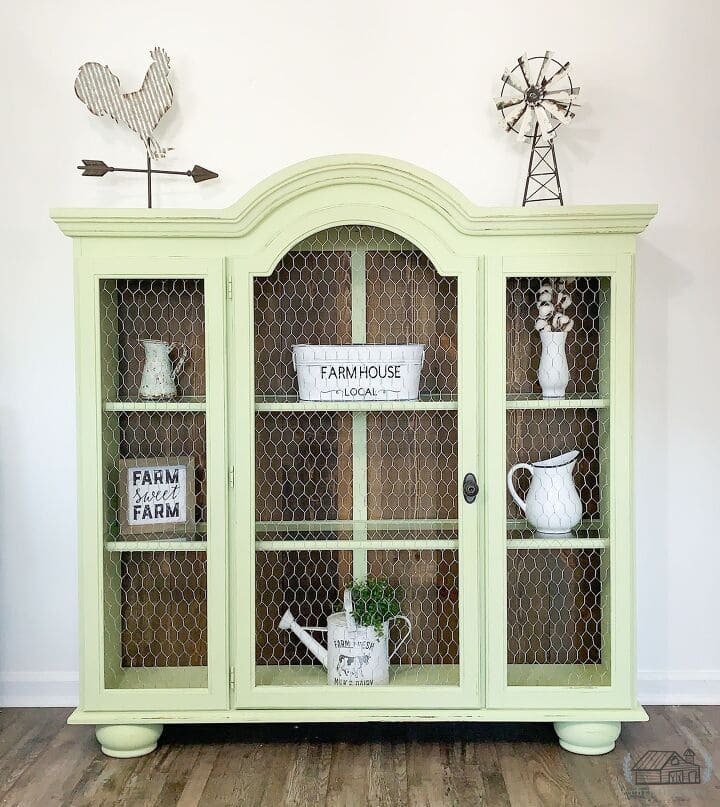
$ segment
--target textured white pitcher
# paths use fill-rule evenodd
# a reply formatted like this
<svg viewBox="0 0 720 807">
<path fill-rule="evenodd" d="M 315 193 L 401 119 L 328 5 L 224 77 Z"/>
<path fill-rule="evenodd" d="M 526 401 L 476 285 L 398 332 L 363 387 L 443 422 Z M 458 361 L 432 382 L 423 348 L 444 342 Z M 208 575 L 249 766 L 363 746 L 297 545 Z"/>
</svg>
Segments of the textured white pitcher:
<svg viewBox="0 0 720 807">
<path fill-rule="evenodd" d="M 573 479 L 573 472 L 579 452 L 575 450 L 554 458 L 530 464 L 520 463 L 513 466 L 508 473 L 507 482 L 511 496 L 525 514 L 528 521 L 539 533 L 550 534 L 564 534 L 569 532 L 580 523 L 582 516 L 582 504 Z M 520 467 L 529 470 L 532 476 L 530 487 L 525 502 L 520 498 L 513 484 L 513 475 Z"/>
<path fill-rule="evenodd" d="M 175 381 L 185 363 L 189 352 L 186 346 L 180 346 L 175 343 L 171 344 L 160 340 L 143 340 L 142 342 L 145 352 L 145 360 L 139 390 L 139 397 L 148 400 L 158 400 L 169 399 L 177 397 L 177 391 Z M 179 347 L 180 351 L 174 366 L 171 361 L 169 354 L 175 347 Z"/>
<path fill-rule="evenodd" d="M 543 398 L 563 398 L 570 378 L 566 352 L 566 344 L 567 332 L 549 331 L 540 331 L 542 349 L 538 373 L 538 380 L 542 389 Z"/>
</svg>

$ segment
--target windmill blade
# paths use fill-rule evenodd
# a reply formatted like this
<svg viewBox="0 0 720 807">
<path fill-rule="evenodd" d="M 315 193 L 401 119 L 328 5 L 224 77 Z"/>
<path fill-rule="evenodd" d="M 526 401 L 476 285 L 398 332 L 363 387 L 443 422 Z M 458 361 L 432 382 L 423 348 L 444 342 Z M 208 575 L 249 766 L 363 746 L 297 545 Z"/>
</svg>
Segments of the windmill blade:
<svg viewBox="0 0 720 807">
<path fill-rule="evenodd" d="M 543 81 L 543 85 L 542 89 L 545 90 L 554 84 L 566 75 L 570 66 L 570 62 L 568 61 L 563 65 L 548 79 Z"/>
<path fill-rule="evenodd" d="M 535 112 L 542 137 L 547 143 L 551 142 L 554 137 L 554 133 L 552 130 L 553 126 L 546 112 L 541 106 L 535 107 Z"/>
<path fill-rule="evenodd" d="M 517 60 L 522 75 L 527 87 L 531 86 L 530 72 L 529 67 L 527 61 L 527 54 L 525 53 Z"/>
<path fill-rule="evenodd" d="M 545 111 L 554 118 L 563 123 L 569 123 L 574 119 L 575 115 L 570 109 L 569 105 L 561 104 L 557 104 L 551 99 L 545 99 L 542 106 Z"/>
<path fill-rule="evenodd" d="M 553 56 L 552 51 L 546 51 L 537 76 L 535 83 L 536 86 L 540 86 L 541 82 L 544 77 L 545 71 Z"/>
<path fill-rule="evenodd" d="M 526 88 L 521 87 L 519 83 L 515 79 L 510 68 L 506 67 L 502 75 L 502 81 L 514 89 L 521 94 L 524 95 Z"/>
<path fill-rule="evenodd" d="M 524 102 L 524 96 L 509 96 L 505 97 L 499 96 L 494 99 L 496 107 L 499 110 L 505 109 L 516 105 Z"/>
<path fill-rule="evenodd" d="M 505 130 L 509 132 L 520 120 L 526 112 L 528 108 L 525 103 L 521 109 L 513 112 L 511 116 L 505 117 L 502 121 Z"/>
<path fill-rule="evenodd" d="M 558 93 L 548 95 L 544 97 L 543 102 L 551 101 L 551 102 L 568 106 L 570 105 L 575 106 L 580 106 L 580 105 L 576 98 L 566 92 L 556 92 Z"/>
<path fill-rule="evenodd" d="M 578 96 L 580 92 L 580 86 L 573 86 L 572 89 L 564 88 L 563 89 L 547 90 L 544 91 L 545 95 L 557 95 L 565 93 L 569 94 L 573 96 Z"/>
<path fill-rule="evenodd" d="M 531 129 L 534 125 L 536 121 L 535 109 L 528 107 L 527 111 L 518 130 L 517 141 L 523 141 L 527 135 L 528 136 Z"/>
</svg>

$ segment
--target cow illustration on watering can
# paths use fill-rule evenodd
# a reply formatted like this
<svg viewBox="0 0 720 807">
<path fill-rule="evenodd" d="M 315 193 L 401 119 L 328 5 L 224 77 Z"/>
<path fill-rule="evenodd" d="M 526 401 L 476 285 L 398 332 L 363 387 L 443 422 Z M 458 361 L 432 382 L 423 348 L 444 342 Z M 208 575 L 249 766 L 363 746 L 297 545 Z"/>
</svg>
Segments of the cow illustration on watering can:
<svg viewBox="0 0 720 807">
<path fill-rule="evenodd" d="M 279 621 L 279 629 L 292 631 L 327 670 L 329 685 L 346 686 L 362 686 L 385 685 L 389 683 L 389 663 L 409 637 L 411 632 L 411 622 L 405 615 L 397 615 L 383 622 L 381 634 L 372 626 L 359 625 L 353 617 L 352 592 L 346 588 L 343 599 L 344 610 L 328 616 L 327 627 L 300 627 L 289 608 Z M 407 629 L 390 655 L 389 650 L 389 626 L 395 620 L 404 622 Z M 323 647 L 309 632 L 327 632 L 327 648 Z"/>
</svg>

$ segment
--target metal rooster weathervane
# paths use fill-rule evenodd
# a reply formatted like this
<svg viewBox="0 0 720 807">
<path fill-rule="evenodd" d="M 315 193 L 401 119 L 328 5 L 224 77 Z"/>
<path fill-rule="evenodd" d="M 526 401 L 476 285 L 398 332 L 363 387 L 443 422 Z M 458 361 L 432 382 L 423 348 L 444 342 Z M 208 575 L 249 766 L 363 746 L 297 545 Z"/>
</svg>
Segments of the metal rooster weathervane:
<svg viewBox="0 0 720 807">
<path fill-rule="evenodd" d="M 110 172 L 147 173 L 147 190 L 148 208 L 152 207 L 152 174 L 181 175 L 190 177 L 197 183 L 219 177 L 217 173 L 196 165 L 188 171 L 166 170 L 153 168 L 150 160 L 164 158 L 168 150 L 161 146 L 154 135 L 154 131 L 163 117 L 169 110 L 173 101 L 173 90 L 168 78 L 170 67 L 170 60 L 164 49 L 157 47 L 150 52 L 152 59 L 140 89 L 125 94 L 121 90 L 120 81 L 107 66 L 94 62 L 88 62 L 80 67 L 75 83 L 75 94 L 95 116 L 108 116 L 118 123 L 124 124 L 139 136 L 146 149 L 146 168 L 122 168 L 112 167 L 99 160 L 82 160 L 83 165 L 77 166 L 83 176 L 101 177 Z"/>
</svg>

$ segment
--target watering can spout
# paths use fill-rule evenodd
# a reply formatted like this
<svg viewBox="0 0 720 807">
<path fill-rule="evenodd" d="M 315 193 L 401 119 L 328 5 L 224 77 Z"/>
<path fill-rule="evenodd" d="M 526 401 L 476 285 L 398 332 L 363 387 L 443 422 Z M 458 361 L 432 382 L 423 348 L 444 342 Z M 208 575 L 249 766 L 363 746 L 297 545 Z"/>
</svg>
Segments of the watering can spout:
<svg viewBox="0 0 720 807">
<path fill-rule="evenodd" d="M 298 638 L 318 660 L 327 669 L 328 654 L 327 649 L 320 644 L 304 629 L 297 623 L 289 608 L 283 615 L 278 626 L 280 629 L 292 631 Z"/>
</svg>

